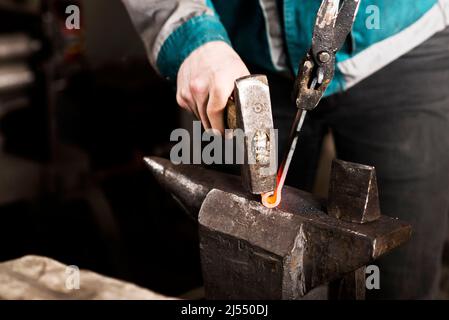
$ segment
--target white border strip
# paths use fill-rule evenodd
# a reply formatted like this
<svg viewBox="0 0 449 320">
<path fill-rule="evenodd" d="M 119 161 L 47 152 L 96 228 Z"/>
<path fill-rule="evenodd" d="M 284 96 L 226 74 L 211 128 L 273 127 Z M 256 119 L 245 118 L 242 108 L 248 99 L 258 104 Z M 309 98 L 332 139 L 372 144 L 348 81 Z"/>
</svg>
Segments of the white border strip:
<svg viewBox="0 0 449 320">
<path fill-rule="evenodd" d="M 276 0 L 259 0 L 259 3 L 262 9 L 265 21 L 267 36 L 271 57 L 272 62 L 275 68 L 280 71 L 284 71 L 288 69 L 286 55 L 284 48 L 284 41 L 283 39 L 279 13 L 277 7 Z"/>
<path fill-rule="evenodd" d="M 347 89 L 355 85 L 421 44 L 438 32 L 444 30 L 449 24 L 449 0 L 439 0 L 431 9 L 412 25 L 395 35 L 371 46 L 354 57 L 348 60 L 338 63 L 338 67 L 344 75 L 346 84 L 345 87 Z"/>
</svg>

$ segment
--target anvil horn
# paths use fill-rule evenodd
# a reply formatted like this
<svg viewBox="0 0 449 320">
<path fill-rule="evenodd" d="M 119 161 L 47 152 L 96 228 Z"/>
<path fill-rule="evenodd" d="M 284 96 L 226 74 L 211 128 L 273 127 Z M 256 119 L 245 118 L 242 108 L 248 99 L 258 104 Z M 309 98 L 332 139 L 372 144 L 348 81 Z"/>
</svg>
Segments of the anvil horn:
<svg viewBox="0 0 449 320">
<path fill-rule="evenodd" d="M 253 197 L 245 192 L 242 186 L 240 177 L 235 175 L 227 174 L 216 171 L 209 170 L 199 165 L 190 165 L 182 164 L 176 165 L 166 159 L 158 157 L 145 157 L 144 160 L 157 181 L 168 192 L 169 192 L 178 203 L 188 214 L 192 218 L 197 221 L 199 210 L 208 193 L 213 189 L 217 189 L 234 193 L 247 195 L 249 197 Z"/>
</svg>

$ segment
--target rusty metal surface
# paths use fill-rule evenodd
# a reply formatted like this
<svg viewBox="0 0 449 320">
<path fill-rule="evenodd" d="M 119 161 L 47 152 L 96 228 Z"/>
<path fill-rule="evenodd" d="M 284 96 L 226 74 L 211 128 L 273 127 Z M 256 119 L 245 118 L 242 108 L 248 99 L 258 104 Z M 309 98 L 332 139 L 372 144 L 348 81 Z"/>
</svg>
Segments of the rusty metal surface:
<svg viewBox="0 0 449 320">
<path fill-rule="evenodd" d="M 283 192 L 283 201 L 277 209 L 269 209 L 260 204 L 259 199 L 245 190 L 241 185 L 239 177 L 225 174 L 190 165 L 173 165 L 170 161 L 159 158 L 146 158 L 147 163 L 157 179 L 189 213 L 191 217 L 199 221 L 202 264 L 206 293 L 208 298 L 237 299 L 303 299 L 313 289 L 338 279 L 364 266 L 408 240 L 411 234 L 411 226 L 399 220 L 384 216 L 373 222 L 364 224 L 353 223 L 338 219 L 326 213 L 326 203 L 310 194 L 287 186 Z"/>
<path fill-rule="evenodd" d="M 296 104 L 299 109 L 308 110 L 314 109 L 318 104 L 320 100 L 334 76 L 335 70 L 336 53 L 342 48 L 351 30 L 360 5 L 360 0 L 323 0 L 317 14 L 312 37 L 312 46 L 300 63 L 298 70 L 298 74 L 294 88 L 294 92 L 296 99 Z"/>
<path fill-rule="evenodd" d="M 411 231 L 411 226 L 394 218 L 383 216 L 375 222 L 362 225 L 338 220 L 326 214 L 326 203 L 310 194 L 287 186 L 284 190 L 284 200 L 277 209 L 267 209 L 258 202 L 258 198 L 244 190 L 240 183 L 240 177 L 211 170 L 195 165 L 173 165 L 169 160 L 157 157 L 144 158 L 150 170 L 161 185 L 172 195 L 191 217 L 197 220 L 199 211 L 207 195 L 212 189 L 216 189 L 231 193 L 253 203 L 257 203 L 260 210 L 271 212 L 281 212 L 300 213 L 302 217 L 319 225 L 330 227 L 337 227 L 347 231 L 348 233 L 372 239 L 377 238 L 376 244 L 372 253 L 372 258 L 375 259 L 386 252 L 402 243 L 403 239 L 408 237 Z"/>
<path fill-rule="evenodd" d="M 328 198 L 328 214 L 336 218 L 351 222 L 362 224 L 375 221 L 381 218 L 377 184 L 376 172 L 374 167 L 357 164 L 334 159 L 332 163 L 330 186 Z M 334 281 L 329 285 L 330 293 L 330 298 L 341 300 L 364 300 L 366 295 L 365 272 L 365 266 L 345 275 L 340 279 Z"/>
<path fill-rule="evenodd" d="M 275 161 L 277 148 L 272 115 L 270 95 L 267 78 L 263 75 L 252 75 L 236 80 L 234 94 L 235 104 L 236 122 L 238 128 L 242 129 L 245 134 L 245 139 L 243 148 L 244 160 L 245 164 L 241 165 L 242 182 L 245 188 L 254 194 L 260 194 L 274 190 L 277 170 Z"/>
<path fill-rule="evenodd" d="M 328 213 L 338 219 L 358 223 L 367 223 L 379 219 L 381 215 L 378 194 L 376 174 L 374 167 L 337 160 L 333 160 L 331 174 L 329 193 Z"/>
<path fill-rule="evenodd" d="M 208 297 L 216 299 L 299 299 L 318 286 L 340 278 L 352 271 L 356 270 L 409 239 L 411 231 L 410 226 L 395 219 L 384 217 L 370 224 L 360 225 L 338 220 L 329 216 L 323 210 L 323 204 L 307 194 L 287 187 L 283 203 L 276 209 L 267 209 L 257 202 L 235 194 L 218 190 L 211 191 L 204 202 L 199 215 L 201 254 L 206 293 Z"/>
<path fill-rule="evenodd" d="M 158 157 L 147 157 L 144 160 L 153 175 L 162 187 L 173 196 L 173 197 L 186 212 L 192 218 L 197 222 L 198 213 L 201 206 L 209 191 L 215 188 L 226 191 L 233 191 L 237 193 L 245 194 L 251 197 L 243 188 L 240 177 L 235 175 L 226 174 L 206 169 L 198 165 L 184 165 L 186 164 L 175 165 L 166 159 Z"/>
<path fill-rule="evenodd" d="M 320 53 L 325 52 L 330 54 L 330 56 L 334 55 L 343 46 L 346 39 L 351 30 L 359 8 L 361 0 L 323 0 L 317 16 L 312 43 L 312 51 L 314 56 L 319 64 L 328 62 L 329 60 L 325 62 L 320 61 L 319 57 Z"/>
<path fill-rule="evenodd" d="M 307 53 L 305 57 L 301 62 L 299 68 L 298 75 L 295 81 L 294 88 L 294 94 L 296 98 L 296 106 L 300 109 L 308 111 L 313 110 L 318 104 L 323 96 L 325 91 L 330 83 L 333 76 L 333 71 L 324 78 L 322 84 L 316 88 L 316 86 L 312 87 L 310 85 L 316 78 L 316 72 L 317 66 L 313 58 L 310 53 Z M 334 60 L 331 62 L 335 62 Z"/>
<path fill-rule="evenodd" d="M 366 294 L 366 281 L 365 266 L 358 269 L 345 275 L 340 279 L 332 282 L 329 287 L 329 298 L 333 300 L 365 300 Z"/>
<path fill-rule="evenodd" d="M 336 23 L 335 40 L 334 44 L 336 49 L 338 50 L 343 46 L 348 36 L 351 32 L 353 25 L 359 10 L 360 5 L 362 0 L 345 0 L 341 6 L 339 15 L 338 15 Z M 353 46 L 352 42 L 349 43 Z M 351 49 L 355 49 L 352 46 Z"/>
<path fill-rule="evenodd" d="M 300 63 L 298 70 L 298 74 L 294 86 L 294 97 L 296 98 L 297 114 L 294 119 L 289 139 L 287 151 L 283 158 L 283 162 L 279 168 L 277 185 L 274 194 L 262 194 L 262 203 L 267 207 L 272 208 L 277 206 L 281 202 L 281 198 L 283 183 L 289 169 L 290 162 L 294 154 L 301 129 L 304 122 L 304 118 L 307 112 L 316 108 L 333 78 L 335 73 L 336 53 L 343 45 L 352 28 L 360 4 L 360 0 L 343 0 L 342 4 L 340 0 L 322 0 L 316 19 L 314 26 L 312 38 L 312 45 Z"/>
</svg>

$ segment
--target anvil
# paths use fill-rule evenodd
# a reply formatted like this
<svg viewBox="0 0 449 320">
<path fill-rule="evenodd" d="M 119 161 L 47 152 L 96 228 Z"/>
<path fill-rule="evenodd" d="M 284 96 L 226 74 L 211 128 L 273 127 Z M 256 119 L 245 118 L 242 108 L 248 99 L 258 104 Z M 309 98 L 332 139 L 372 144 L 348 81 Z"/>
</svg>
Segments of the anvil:
<svg viewBox="0 0 449 320">
<path fill-rule="evenodd" d="M 361 268 L 408 240 L 411 235 L 411 226 L 399 220 L 373 213 L 377 206 L 377 190 L 373 168 L 338 161 L 333 165 L 332 182 L 328 213 L 327 202 L 303 191 L 288 187 L 283 190 L 283 200 L 279 207 L 272 209 L 265 208 L 257 197 L 247 192 L 241 185 L 240 177 L 210 170 L 194 165 L 174 165 L 167 159 L 153 157 L 144 159 L 157 180 L 172 195 L 191 217 L 199 222 L 200 251 L 206 298 L 211 299 L 303 299 L 313 289 L 360 273 Z M 344 179 L 343 189 L 338 189 L 338 179 Z M 359 214 L 354 204 L 363 203 Z M 372 209 L 366 213 L 364 207 Z M 354 181 L 355 185 L 350 185 L 349 181 Z M 350 212 L 345 213 L 345 205 Z M 357 213 L 361 218 L 356 221 Z"/>
</svg>

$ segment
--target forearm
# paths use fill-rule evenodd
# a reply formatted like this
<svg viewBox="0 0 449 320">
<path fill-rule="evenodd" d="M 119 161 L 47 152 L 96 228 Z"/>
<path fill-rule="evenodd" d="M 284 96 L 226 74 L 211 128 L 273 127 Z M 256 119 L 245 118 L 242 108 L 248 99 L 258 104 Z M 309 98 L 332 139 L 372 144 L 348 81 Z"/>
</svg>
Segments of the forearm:
<svg viewBox="0 0 449 320">
<path fill-rule="evenodd" d="M 206 42 L 221 40 L 230 43 L 225 30 L 218 17 L 211 6 L 207 4 L 205 0 L 122 0 L 126 7 L 136 28 L 140 35 L 146 48 L 151 64 L 163 76 L 174 80 L 181 64 L 191 52 Z"/>
</svg>

